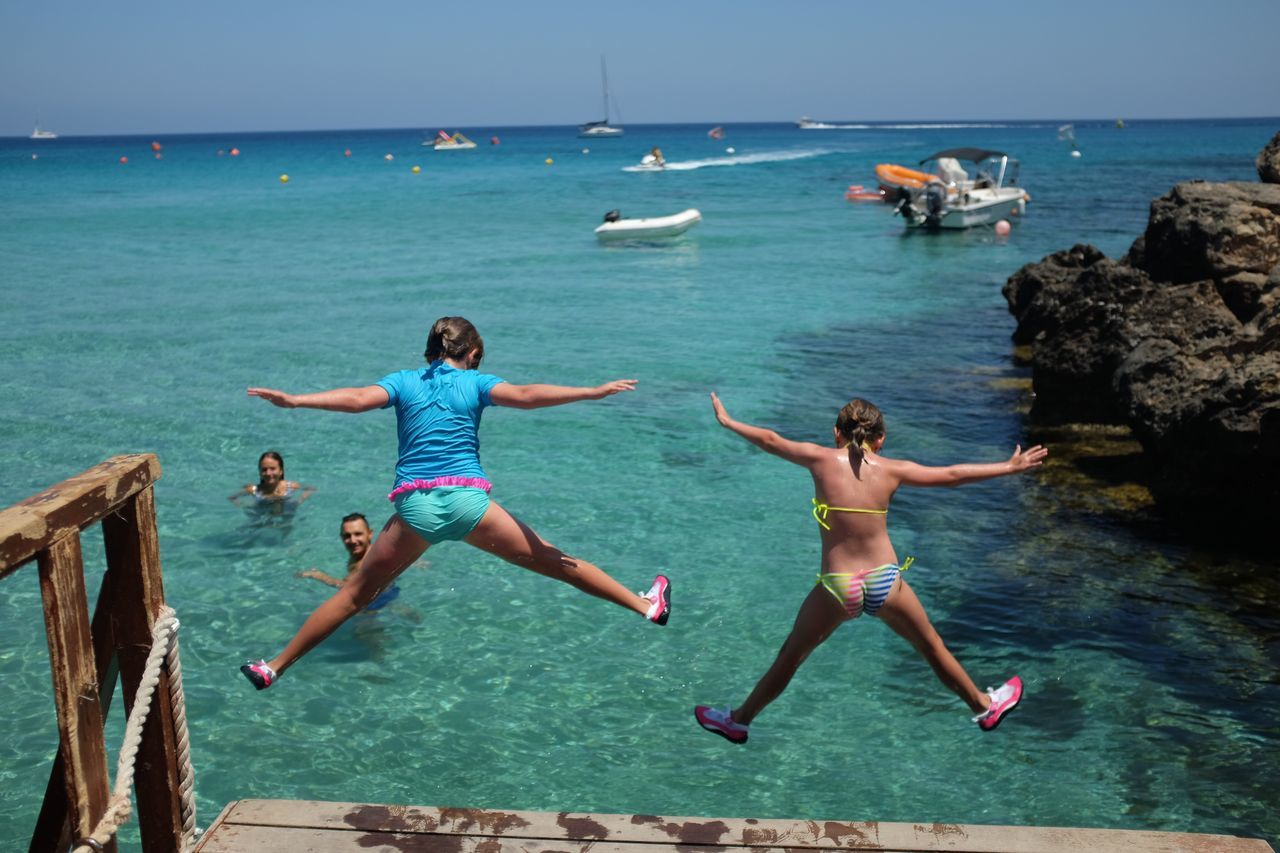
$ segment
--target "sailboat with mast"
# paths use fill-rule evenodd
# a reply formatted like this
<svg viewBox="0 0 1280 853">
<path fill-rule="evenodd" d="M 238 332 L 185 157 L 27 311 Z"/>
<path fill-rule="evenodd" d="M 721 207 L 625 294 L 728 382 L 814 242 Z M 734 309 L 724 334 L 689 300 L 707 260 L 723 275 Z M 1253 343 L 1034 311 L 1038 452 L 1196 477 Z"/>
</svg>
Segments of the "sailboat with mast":
<svg viewBox="0 0 1280 853">
<path fill-rule="evenodd" d="M 603 119 L 599 121 L 589 122 L 579 126 L 579 137 L 586 138 L 619 137 L 624 136 L 624 129 L 619 125 L 613 125 L 609 124 L 610 106 L 610 99 L 605 58 L 601 55 L 601 67 L 603 98 Z"/>
</svg>

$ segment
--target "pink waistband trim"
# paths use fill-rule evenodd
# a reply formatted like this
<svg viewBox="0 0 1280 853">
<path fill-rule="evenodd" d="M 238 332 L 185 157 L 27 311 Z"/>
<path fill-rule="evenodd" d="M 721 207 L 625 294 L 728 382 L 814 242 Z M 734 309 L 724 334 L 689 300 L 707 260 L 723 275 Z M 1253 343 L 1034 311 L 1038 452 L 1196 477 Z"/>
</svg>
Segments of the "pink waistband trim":
<svg viewBox="0 0 1280 853">
<path fill-rule="evenodd" d="M 427 490 L 440 487 L 462 487 L 477 488 L 487 492 L 491 491 L 492 485 L 487 479 L 480 477 L 442 476 L 426 480 L 417 479 L 399 484 L 388 496 L 388 500 L 393 501 L 402 494 L 417 490 Z"/>
</svg>

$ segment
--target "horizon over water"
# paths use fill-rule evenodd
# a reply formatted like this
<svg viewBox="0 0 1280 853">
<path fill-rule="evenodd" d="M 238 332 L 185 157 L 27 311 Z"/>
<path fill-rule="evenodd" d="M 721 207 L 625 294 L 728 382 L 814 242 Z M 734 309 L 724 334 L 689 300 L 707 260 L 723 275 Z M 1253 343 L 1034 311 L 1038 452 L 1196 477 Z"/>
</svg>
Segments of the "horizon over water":
<svg viewBox="0 0 1280 853">
<path fill-rule="evenodd" d="M 897 554 L 917 557 L 908 577 L 943 638 L 982 688 L 1020 673 L 1028 690 L 1020 709 L 988 735 L 905 642 L 871 617 L 844 626 L 813 655 L 739 748 L 699 729 L 692 705 L 740 702 L 776 653 L 819 566 L 809 476 L 718 427 L 706 395 L 714 389 L 736 418 L 825 443 L 839 407 L 856 395 L 879 404 L 887 420 L 886 454 L 933 464 L 1000 460 L 1036 438 L 1026 420 L 1028 371 L 1014 364 L 1003 282 L 1022 265 L 1085 241 L 1118 258 L 1144 230 L 1150 201 L 1182 180 L 1257 180 L 1253 162 L 1280 118 L 1110 121 L 895 122 L 813 132 L 778 123 L 724 124 L 726 139 L 709 140 L 706 125 L 629 125 L 622 139 L 577 139 L 571 126 L 460 128 L 479 148 L 438 153 L 420 144 L 435 128 L 0 139 L 0 254 L 5 303 L 0 349 L 7 398 L 0 410 L 0 506 L 8 506 L 118 453 L 156 452 L 164 472 L 155 489 L 167 599 L 177 612 L 201 827 L 233 799 L 254 797 L 555 811 L 1101 827 L 1280 837 L 1280 582 L 1273 562 L 1187 543 L 1170 530 L 1099 509 L 1047 472 L 951 489 L 902 489 L 888 519 Z M 383 524 L 396 454 L 394 415 L 278 410 L 243 393 L 254 384 L 301 392 L 371 383 L 393 370 L 419 366 L 428 324 L 447 313 L 471 318 L 486 340 L 485 370 L 512 381 L 584 385 L 635 376 L 636 393 L 533 412 L 490 408 L 479 433 L 495 499 L 550 541 L 642 591 L 658 570 L 673 578 L 673 615 L 665 629 L 456 542 L 434 547 L 400 578 L 401 596 L 379 614 L 357 616 L 261 694 L 236 671 L 243 660 L 273 655 L 330 588 L 295 574 L 310 566 L 341 575 L 340 517 L 356 510 Z M 0 584 L 0 675 L 10 724 L 0 768 L 0 841 L 27 841 L 58 745 L 36 568 L 29 565 Z M 986 228 L 937 235 L 906 231 L 887 205 L 845 202 L 849 184 L 875 185 L 875 163 L 910 164 L 957 145 L 997 148 L 1019 159 L 1030 206 L 1006 240 Z M 282 452 L 288 477 L 318 489 L 290 518 L 262 520 L 226 500 L 249 481 L 263 450 Z M 599 245 L 591 232 L 607 210 L 650 216 L 699 208 L 703 223 L 669 243 Z M 105 564 L 96 527 L 83 540 L 91 599 Z M 106 739 L 113 769 L 125 716 L 117 689 Z M 657 144 L 673 167 L 662 173 L 626 171 Z M 1055 129 L 1074 122 L 1078 159 Z M 122 849 L 137 849 L 136 823 L 129 824 Z"/>
</svg>

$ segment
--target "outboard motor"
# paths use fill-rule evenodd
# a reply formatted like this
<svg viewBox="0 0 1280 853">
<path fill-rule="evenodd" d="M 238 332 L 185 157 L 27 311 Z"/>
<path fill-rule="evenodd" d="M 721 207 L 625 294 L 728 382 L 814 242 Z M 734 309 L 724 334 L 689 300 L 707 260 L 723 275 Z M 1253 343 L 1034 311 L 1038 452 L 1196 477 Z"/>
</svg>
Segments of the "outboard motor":
<svg viewBox="0 0 1280 853">
<path fill-rule="evenodd" d="M 607 223 L 618 222 L 621 218 L 621 214 L 619 209 L 615 209 L 608 212 L 604 215 L 603 221 Z"/>
<path fill-rule="evenodd" d="M 928 215 L 932 218 L 939 218 L 945 210 L 947 191 L 945 185 L 937 182 L 931 182 L 926 189 L 926 207 Z"/>
</svg>

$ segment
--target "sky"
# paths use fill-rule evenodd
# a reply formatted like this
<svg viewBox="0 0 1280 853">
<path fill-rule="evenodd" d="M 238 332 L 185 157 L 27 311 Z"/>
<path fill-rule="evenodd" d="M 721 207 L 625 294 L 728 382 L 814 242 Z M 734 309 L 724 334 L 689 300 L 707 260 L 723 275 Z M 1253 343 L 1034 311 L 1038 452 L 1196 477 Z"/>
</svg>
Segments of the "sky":
<svg viewBox="0 0 1280 853">
<path fill-rule="evenodd" d="M 648 0 L 642 3 L 400 0 L 247 2 L 0 0 L 0 136 L 27 136 L 36 122 L 63 135 L 87 135 L 576 124 L 602 117 L 600 63 L 603 54 L 623 124 L 792 121 L 802 116 L 831 121 L 959 119 L 1111 119 L 1280 116 L 1280 0 L 1127 0 L 966 4 L 936 2 Z"/>
</svg>

